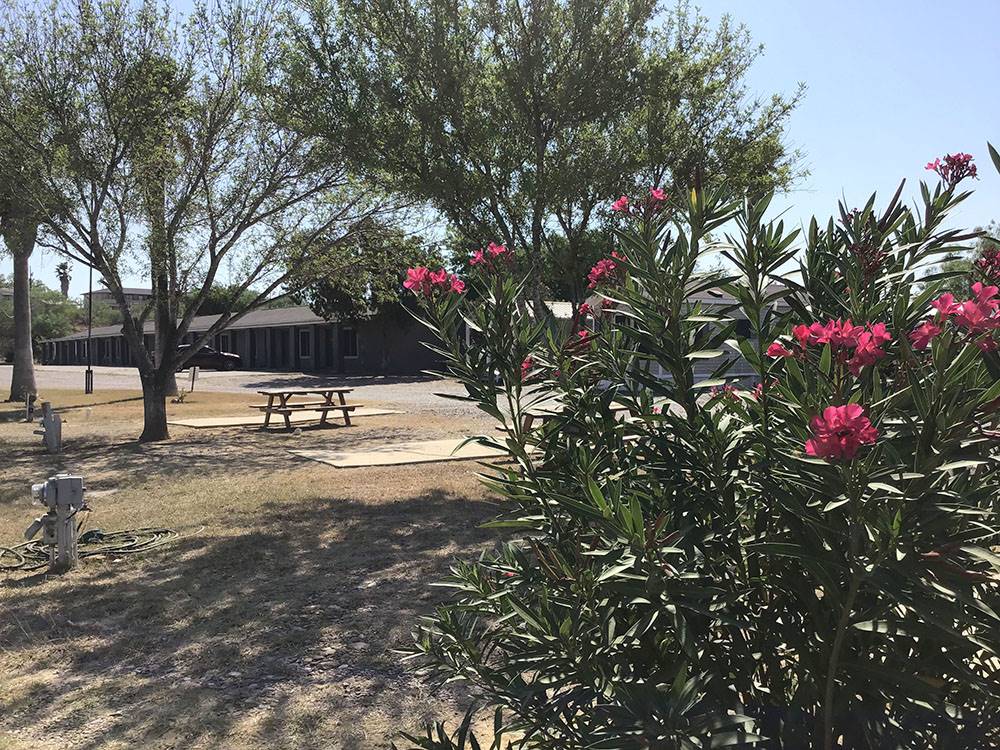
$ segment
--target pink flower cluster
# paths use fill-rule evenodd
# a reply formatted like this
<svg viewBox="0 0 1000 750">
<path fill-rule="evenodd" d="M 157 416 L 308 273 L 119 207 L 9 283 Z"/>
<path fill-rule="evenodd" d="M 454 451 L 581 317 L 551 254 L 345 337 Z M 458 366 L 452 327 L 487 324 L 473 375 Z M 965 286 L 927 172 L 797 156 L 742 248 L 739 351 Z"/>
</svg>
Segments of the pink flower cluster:
<svg viewBox="0 0 1000 750">
<path fill-rule="evenodd" d="M 974 265 L 988 282 L 995 283 L 1000 282 L 1000 246 L 995 245 L 991 245 L 985 249 L 980 258 L 975 261 Z"/>
<path fill-rule="evenodd" d="M 426 267 L 422 266 L 407 269 L 407 277 L 403 284 L 404 288 L 411 290 L 415 294 L 430 297 L 437 291 L 460 294 L 465 291 L 465 283 L 453 274 L 449 274 L 444 268 L 433 271 Z"/>
<path fill-rule="evenodd" d="M 491 242 L 486 249 L 479 249 L 474 252 L 470 258 L 469 263 L 470 266 L 481 266 L 491 271 L 502 263 L 510 263 L 513 259 L 513 255 L 506 246 Z"/>
<path fill-rule="evenodd" d="M 862 445 L 869 445 L 875 443 L 879 433 L 865 414 L 863 408 L 857 404 L 847 404 L 839 406 L 829 406 L 811 420 L 810 425 L 812 436 L 805 442 L 805 450 L 808 455 L 829 459 L 853 459 Z"/>
<path fill-rule="evenodd" d="M 737 388 L 730 384 L 725 384 L 722 388 L 712 387 L 709 392 L 709 396 L 713 399 L 718 398 L 724 398 L 736 402 L 740 401 Z"/>
<path fill-rule="evenodd" d="M 534 361 L 532 357 L 528 356 L 522 362 L 520 367 L 521 377 L 522 381 L 526 379 L 534 366 Z"/>
<path fill-rule="evenodd" d="M 668 200 L 666 192 L 661 188 L 651 186 L 649 189 L 649 195 L 643 200 L 637 199 L 633 201 L 628 196 L 624 195 L 620 196 L 617 200 L 612 203 L 611 210 L 616 213 L 621 213 L 641 215 L 645 212 L 656 212 L 662 209 Z"/>
<path fill-rule="evenodd" d="M 588 273 L 588 288 L 593 289 L 602 284 L 614 284 L 618 279 L 619 262 L 624 258 L 616 251 L 612 251 L 612 257 L 599 260 L 591 269 Z"/>
<path fill-rule="evenodd" d="M 893 339 L 884 323 L 867 323 L 863 325 L 855 325 L 849 320 L 831 320 L 824 324 L 816 322 L 809 325 L 801 324 L 793 327 L 792 334 L 798 344 L 800 354 L 810 346 L 829 346 L 839 362 L 846 362 L 851 373 L 857 376 L 863 367 L 874 364 L 885 356 L 882 346 Z M 767 349 L 767 355 L 774 358 L 795 356 L 796 352 L 775 340 Z"/>
<path fill-rule="evenodd" d="M 992 335 L 1000 326 L 1000 301 L 996 298 L 1000 289 L 994 285 L 985 285 L 978 281 L 972 285 L 973 298 L 958 303 L 950 292 L 943 294 L 930 304 L 938 311 L 937 323 L 950 319 L 956 326 L 972 337 L 978 337 L 976 343 L 982 350 L 992 350 L 998 346 Z M 911 334 L 912 341 L 917 331 L 931 332 L 934 327 L 938 330 L 930 338 L 940 332 L 940 326 L 932 323 L 929 327 L 926 321 Z M 916 348 L 925 348 L 926 344 L 922 347 L 914 340 Z"/>
<path fill-rule="evenodd" d="M 948 154 L 942 158 L 938 158 L 926 165 L 925 169 L 936 172 L 939 176 L 949 187 L 953 187 L 967 177 L 975 178 L 977 174 L 977 168 L 973 161 L 972 155 L 965 153 Z"/>
</svg>

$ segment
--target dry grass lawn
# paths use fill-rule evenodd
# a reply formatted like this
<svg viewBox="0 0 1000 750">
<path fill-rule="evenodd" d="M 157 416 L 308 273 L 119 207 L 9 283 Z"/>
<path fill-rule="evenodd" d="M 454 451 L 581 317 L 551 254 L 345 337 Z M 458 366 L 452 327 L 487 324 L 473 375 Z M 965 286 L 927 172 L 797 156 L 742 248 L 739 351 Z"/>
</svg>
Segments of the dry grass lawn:
<svg viewBox="0 0 1000 750">
<path fill-rule="evenodd" d="M 467 462 L 342 471 L 289 455 L 286 448 L 349 447 L 419 438 L 433 439 L 482 430 L 481 421 L 406 415 L 360 418 L 352 428 L 310 429 L 269 436 L 251 428 L 208 430 L 173 429 L 170 443 L 142 446 L 134 442 L 142 420 L 139 394 L 116 391 L 92 395 L 50 391 L 44 394 L 65 417 L 63 456 L 47 456 L 14 406 L 0 405 L 0 544 L 14 544 L 40 508 L 29 503 L 28 485 L 61 470 L 84 474 L 92 507 L 84 528 L 172 527 L 183 537 L 169 546 L 137 556 L 85 560 L 81 568 L 62 578 L 23 573 L 0 577 L 0 750 L 35 748 L 383 748 L 399 729 L 417 729 L 425 718 L 459 715 L 465 695 L 432 693 L 406 670 L 392 649 L 407 643 L 413 620 L 433 607 L 438 592 L 427 584 L 443 576 L 454 556 L 471 557 L 496 543 L 495 535 L 478 527 L 497 510 L 475 478 L 476 464 Z M 240 415 L 249 401 L 243 394 L 197 393 L 170 409 L 172 416 Z"/>
</svg>

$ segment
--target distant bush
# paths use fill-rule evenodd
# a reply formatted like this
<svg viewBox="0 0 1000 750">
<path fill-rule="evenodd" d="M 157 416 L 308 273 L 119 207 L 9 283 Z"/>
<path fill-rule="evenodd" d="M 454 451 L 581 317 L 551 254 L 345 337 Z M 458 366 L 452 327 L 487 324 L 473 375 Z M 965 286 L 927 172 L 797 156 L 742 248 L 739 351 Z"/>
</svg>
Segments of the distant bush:
<svg viewBox="0 0 1000 750">
<path fill-rule="evenodd" d="M 514 464 L 490 470 L 484 481 L 504 499 L 504 514 L 494 523 L 518 536 L 494 555 L 456 565 L 447 583 L 456 595 L 418 627 L 413 655 L 432 681 L 464 681 L 492 707 L 501 707 L 514 746 L 529 748 L 980 748 L 1000 746 L 1000 559 L 995 525 L 1000 481 L 995 423 L 1000 401 L 1000 300 L 994 278 L 972 278 L 963 299 L 940 293 L 946 277 L 919 278 L 930 265 L 975 236 L 945 229 L 946 214 L 969 195 L 958 191 L 972 161 L 953 158 L 928 165 L 942 176 L 936 187 L 923 186 L 919 211 L 901 205 L 898 191 L 880 213 L 873 199 L 821 226 L 813 220 L 796 252 L 797 231 L 764 220 L 770 199 L 736 203 L 721 191 L 624 197 L 613 205 L 620 217 L 617 248 L 590 275 L 595 294 L 568 339 L 529 301 L 503 264 L 477 263 L 465 285 L 444 271 L 412 269 L 408 286 L 424 303 L 425 323 L 437 333 L 448 374 L 462 381 L 472 402 L 503 424 L 503 433 L 478 439 L 503 449 Z M 725 378 L 735 350 L 747 360 L 760 382 L 753 392 L 735 389 Z M 733 273 L 699 274 L 695 266 L 709 249 L 722 251 Z M 562 404 L 558 415 L 525 430 L 524 414 L 553 397 Z M 690 300 L 713 289 L 726 292 L 737 304 L 722 308 Z M 749 319 L 750 337 L 735 337 L 736 312 Z M 712 377 L 698 380 L 695 363 L 718 362 Z M 707 239 L 728 229 L 734 236 L 721 246 Z"/>
</svg>

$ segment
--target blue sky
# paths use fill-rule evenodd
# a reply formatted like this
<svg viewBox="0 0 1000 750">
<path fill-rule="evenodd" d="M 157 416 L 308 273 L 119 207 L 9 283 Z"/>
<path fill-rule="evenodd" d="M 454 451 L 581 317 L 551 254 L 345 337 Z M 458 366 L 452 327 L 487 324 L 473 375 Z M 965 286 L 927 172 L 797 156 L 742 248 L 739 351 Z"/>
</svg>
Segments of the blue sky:
<svg viewBox="0 0 1000 750">
<path fill-rule="evenodd" d="M 755 40 L 765 45 L 765 53 L 751 73 L 750 87 L 756 94 L 791 93 L 800 80 L 808 86 L 804 101 L 792 117 L 788 129 L 789 142 L 804 152 L 803 164 L 811 174 L 789 194 L 776 199 L 774 208 L 793 224 L 805 223 L 811 215 L 830 216 L 842 195 L 851 206 L 862 204 L 873 190 L 886 200 L 903 177 L 907 179 L 906 197 L 918 196 L 918 181 L 932 177 L 923 168 L 927 161 L 949 152 L 966 151 L 976 156 L 981 179 L 971 184 L 977 191 L 951 218 L 955 226 L 972 227 L 1000 217 L 1000 177 L 992 167 L 985 147 L 988 139 L 1000 148 L 1000 89 L 995 81 L 1000 69 L 1000 0 L 954 0 L 944 3 L 931 0 L 893 0 L 814 2 L 807 0 L 701 0 L 700 7 L 714 21 L 726 12 L 748 25 Z M 31 263 L 34 275 L 56 288 L 54 268 L 59 258 L 37 252 Z M 78 294 L 86 289 L 86 268 L 75 267 L 71 293 Z M 0 263 L 0 272 L 10 273 L 10 260 Z M 129 281 L 139 286 L 145 282 L 135 277 Z"/>
<path fill-rule="evenodd" d="M 750 87 L 759 94 L 791 93 L 799 80 L 808 85 L 805 98 L 788 125 L 789 142 L 804 152 L 804 165 L 812 173 L 789 194 L 774 201 L 793 224 L 806 223 L 811 215 L 829 217 L 843 196 L 852 207 L 863 203 L 874 190 L 887 201 L 902 178 L 907 180 L 904 196 L 919 197 L 919 180 L 934 178 L 923 166 L 937 156 L 962 150 L 976 156 L 981 179 L 966 184 L 977 191 L 951 218 L 955 226 L 978 226 L 1000 217 L 1000 177 L 991 164 L 986 147 L 987 139 L 1000 149 L 1000 88 L 995 80 L 1000 69 L 1000 3 L 996 0 L 889 0 L 814 2 L 807 0 L 702 0 L 700 7 L 714 21 L 725 13 L 744 23 L 766 50 L 751 72 Z"/>
</svg>

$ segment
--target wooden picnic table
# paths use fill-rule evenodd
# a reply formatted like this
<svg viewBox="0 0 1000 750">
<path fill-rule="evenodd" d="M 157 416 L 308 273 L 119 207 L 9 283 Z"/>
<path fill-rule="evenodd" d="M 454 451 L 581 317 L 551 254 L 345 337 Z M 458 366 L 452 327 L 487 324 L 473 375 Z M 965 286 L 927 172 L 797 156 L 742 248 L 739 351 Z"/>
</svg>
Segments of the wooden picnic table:
<svg viewBox="0 0 1000 750">
<path fill-rule="evenodd" d="M 266 404 L 254 404 L 249 407 L 264 411 L 265 419 L 262 429 L 268 429 L 272 414 L 279 414 L 283 417 L 286 429 L 292 430 L 290 415 L 294 412 L 315 412 L 320 414 L 320 425 L 326 425 L 329 411 L 340 411 L 346 426 L 351 426 L 350 412 L 363 405 L 356 403 L 347 403 L 345 395 L 353 390 L 352 388 L 338 387 L 318 387 L 316 388 L 287 388 L 258 390 L 259 394 L 266 396 L 268 400 Z M 322 400 L 299 402 L 290 402 L 294 396 L 320 396 Z M 334 396 L 339 397 L 335 403 Z"/>
</svg>

